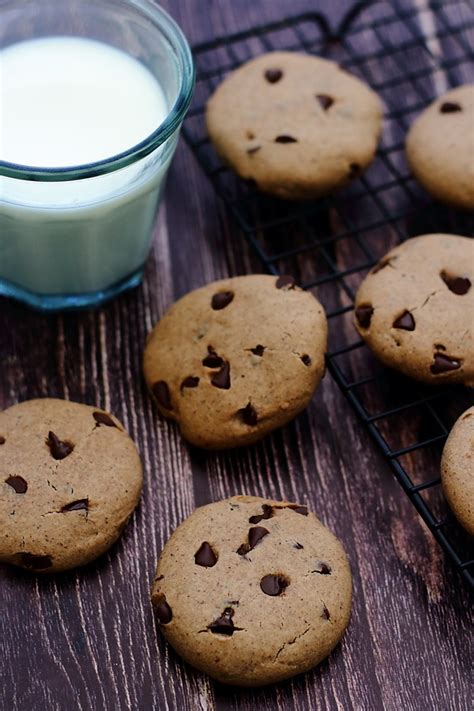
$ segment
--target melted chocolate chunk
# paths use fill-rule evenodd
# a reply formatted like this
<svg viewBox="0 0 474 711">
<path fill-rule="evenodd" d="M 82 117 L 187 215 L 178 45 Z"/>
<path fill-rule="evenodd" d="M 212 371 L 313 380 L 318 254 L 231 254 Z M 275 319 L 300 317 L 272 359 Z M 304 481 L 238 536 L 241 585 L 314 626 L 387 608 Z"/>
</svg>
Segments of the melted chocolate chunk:
<svg viewBox="0 0 474 711">
<path fill-rule="evenodd" d="M 8 485 L 14 489 L 17 494 L 22 494 L 26 493 L 28 486 L 26 481 L 23 477 L 16 475 L 18 476 L 9 476 L 5 481 Z"/>
<path fill-rule="evenodd" d="M 155 609 L 158 620 L 160 624 L 169 624 L 173 617 L 172 609 L 166 601 L 166 597 L 162 597 L 164 598 L 156 605 Z"/>
<path fill-rule="evenodd" d="M 462 111 L 462 108 L 458 103 L 446 101 L 441 104 L 440 109 L 440 113 L 451 113 L 458 112 Z"/>
<path fill-rule="evenodd" d="M 244 424 L 251 426 L 255 426 L 258 421 L 258 417 L 257 412 L 253 406 L 249 402 L 246 407 L 239 410 L 238 413 Z"/>
<path fill-rule="evenodd" d="M 57 460 L 61 460 L 66 457 L 73 451 L 74 447 L 71 443 L 66 441 L 62 441 L 51 431 L 49 431 L 48 436 L 46 443 L 50 449 L 51 454 L 53 458 Z"/>
<path fill-rule="evenodd" d="M 434 353 L 434 361 L 430 367 L 431 373 L 435 374 L 440 374 L 456 370 L 461 367 L 461 362 L 460 360 L 444 354 L 442 353 Z"/>
<path fill-rule="evenodd" d="M 450 291 L 457 295 L 464 295 L 470 290 L 471 286 L 471 281 L 466 277 L 453 276 L 444 271 L 440 273 L 441 280 L 442 279 Z"/>
<path fill-rule="evenodd" d="M 211 379 L 211 384 L 216 387 L 222 389 L 230 389 L 231 385 L 230 376 L 230 366 L 229 362 L 225 361 L 222 366 L 218 373 L 215 374 Z"/>
<path fill-rule="evenodd" d="M 161 405 L 164 409 L 169 410 L 173 409 L 171 401 L 170 391 L 168 385 L 165 381 L 157 381 L 152 387 L 152 391 L 159 405 Z"/>
<path fill-rule="evenodd" d="M 353 162 L 355 163 L 350 163 L 349 168 L 349 178 L 354 178 L 360 175 L 361 171 L 361 166 L 357 163 Z"/>
<path fill-rule="evenodd" d="M 248 543 L 242 544 L 236 552 L 240 555 L 244 555 L 256 547 L 255 546 L 270 532 L 266 528 L 258 526 L 249 529 L 248 538 Z"/>
<path fill-rule="evenodd" d="M 71 511 L 83 510 L 88 511 L 89 506 L 88 505 L 88 498 L 76 500 L 65 505 L 61 508 L 61 512 L 65 513 Z"/>
<path fill-rule="evenodd" d="M 254 146 L 248 147 L 246 151 L 248 155 L 252 155 L 261 150 L 262 146 L 260 145 L 258 145 Z"/>
<path fill-rule="evenodd" d="M 324 94 L 318 94 L 317 93 L 316 98 L 319 102 L 322 108 L 326 111 L 334 104 L 334 100 L 331 96 Z"/>
<path fill-rule="evenodd" d="M 193 388 L 197 387 L 200 381 L 200 378 L 196 376 L 189 376 L 182 381 L 180 388 L 181 392 L 184 388 Z"/>
<path fill-rule="evenodd" d="M 299 550 L 304 549 L 304 546 L 298 542 L 294 542 L 296 543 L 293 546 L 294 548 Z"/>
<path fill-rule="evenodd" d="M 230 607 L 226 607 L 223 612 L 222 615 L 209 625 L 208 628 L 212 633 L 218 634 L 222 634 L 227 636 L 231 636 L 236 630 L 242 629 L 235 627 L 232 618 L 234 615 L 234 610 Z"/>
<path fill-rule="evenodd" d="M 283 76 L 283 71 L 277 68 L 271 68 L 266 70 L 264 75 L 266 80 L 270 83 L 273 83 L 271 84 L 278 82 Z"/>
<path fill-rule="evenodd" d="M 398 318 L 394 320 L 393 324 L 393 328 L 405 330 L 410 331 L 414 331 L 416 325 L 415 320 L 413 316 L 409 310 L 405 310 Z"/>
<path fill-rule="evenodd" d="M 287 135 L 283 134 L 284 135 L 280 135 L 275 138 L 275 142 L 278 143 L 283 144 L 296 143 L 298 142 L 296 138 L 292 137 L 291 135 Z"/>
<path fill-rule="evenodd" d="M 103 412 L 97 411 L 92 414 L 98 426 L 102 425 L 112 427 L 117 427 L 117 426 L 110 416 Z"/>
<path fill-rule="evenodd" d="M 322 561 L 318 561 L 315 568 L 316 569 L 311 572 L 318 573 L 323 575 L 327 575 L 331 574 L 331 567 L 326 563 Z"/>
<path fill-rule="evenodd" d="M 295 512 L 296 513 L 306 516 L 308 515 L 308 510 L 307 506 L 303 506 L 295 504 L 293 504 L 283 508 L 288 508 Z"/>
<path fill-rule="evenodd" d="M 289 586 L 289 582 L 284 576 L 270 574 L 263 577 L 260 582 L 260 587 L 262 591 L 266 594 L 270 596 L 278 596 Z"/>
<path fill-rule="evenodd" d="M 369 328 L 374 310 L 371 304 L 367 304 L 357 307 L 355 310 L 355 315 L 358 323 L 360 327 L 365 328 Z"/>
<path fill-rule="evenodd" d="M 26 568 L 34 570 L 39 570 L 46 569 L 52 566 L 52 560 L 50 556 L 46 555 L 37 555 L 26 552 L 21 552 L 14 555 L 15 562 Z"/>
<path fill-rule="evenodd" d="M 308 354 L 304 354 L 300 357 L 301 359 L 301 360 L 305 366 L 310 366 L 312 362 L 311 358 Z"/>
<path fill-rule="evenodd" d="M 204 366 L 211 369 L 223 367 L 222 366 L 224 362 L 222 358 L 218 356 L 218 355 L 212 347 L 213 346 L 208 346 L 208 355 L 203 359 L 202 364 Z"/>
<path fill-rule="evenodd" d="M 5 443 L 5 437 L 1 436 L 0 437 L 0 445 L 6 444 Z"/>
<path fill-rule="evenodd" d="M 211 304 L 213 310 L 221 310 L 228 306 L 232 302 L 234 298 L 234 293 L 231 291 L 225 291 L 223 292 L 218 292 L 212 297 Z"/>
<path fill-rule="evenodd" d="M 196 564 L 205 567 L 213 567 L 217 562 L 218 558 L 213 549 L 208 542 L 204 541 L 201 545 L 194 557 Z"/>
<path fill-rule="evenodd" d="M 295 280 L 292 276 L 286 275 L 282 275 L 277 278 L 275 285 L 277 289 L 293 289 L 295 286 Z"/>
<path fill-rule="evenodd" d="M 329 620 L 330 618 L 330 614 L 328 608 L 323 603 L 323 610 L 321 614 L 321 617 L 324 619 Z"/>
<path fill-rule="evenodd" d="M 272 517 L 274 512 L 272 506 L 267 504 L 263 504 L 262 507 L 263 513 L 258 515 L 251 516 L 248 523 L 255 524 L 259 523 L 262 519 L 268 519 Z"/>
<path fill-rule="evenodd" d="M 265 347 L 261 345 L 258 345 L 254 348 L 250 349 L 253 354 L 257 356 L 262 357 L 265 350 Z"/>
</svg>

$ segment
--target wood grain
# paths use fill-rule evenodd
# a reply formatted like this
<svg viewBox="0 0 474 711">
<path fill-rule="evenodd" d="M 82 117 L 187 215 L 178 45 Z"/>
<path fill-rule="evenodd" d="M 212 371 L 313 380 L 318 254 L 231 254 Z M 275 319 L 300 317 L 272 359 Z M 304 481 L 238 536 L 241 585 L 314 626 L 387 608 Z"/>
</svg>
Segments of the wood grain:
<svg viewBox="0 0 474 711">
<path fill-rule="evenodd" d="M 1 582 L 0 650 L 2 665 L 0 708 L 7 710 L 175 710 L 347 710 L 467 711 L 470 707 L 469 619 L 466 592 L 355 417 L 333 381 L 327 376 L 309 408 L 293 423 L 254 447 L 225 454 L 207 453 L 185 446 L 173 425 L 156 415 L 147 396 L 141 376 L 141 359 L 146 334 L 175 298 L 215 278 L 261 270 L 225 213 L 187 147 L 181 143 L 171 171 L 165 200 L 156 226 L 154 247 L 142 286 L 96 312 L 45 316 L 3 299 L 0 316 L 0 402 L 3 407 L 31 397 L 60 396 L 110 409 L 123 421 L 140 448 L 146 473 L 142 504 L 121 539 L 107 555 L 86 569 L 52 578 L 34 576 L 4 567 Z M 149 601 L 149 589 L 158 555 L 168 535 L 198 505 L 239 492 L 306 502 L 342 540 L 348 552 L 354 576 L 354 607 L 350 627 L 340 647 L 313 672 L 267 689 L 241 690 L 220 686 L 182 663 L 157 633 Z M 192 43 L 315 7 L 313 0 L 234 0 L 168 0 L 162 4 L 178 19 Z M 351 2 L 318 2 L 335 23 Z M 437 466 L 435 454 L 412 460 L 415 473 Z M 408 442 L 410 432 L 402 427 L 401 438 Z M 341 251 L 337 259 L 351 259 Z"/>
</svg>

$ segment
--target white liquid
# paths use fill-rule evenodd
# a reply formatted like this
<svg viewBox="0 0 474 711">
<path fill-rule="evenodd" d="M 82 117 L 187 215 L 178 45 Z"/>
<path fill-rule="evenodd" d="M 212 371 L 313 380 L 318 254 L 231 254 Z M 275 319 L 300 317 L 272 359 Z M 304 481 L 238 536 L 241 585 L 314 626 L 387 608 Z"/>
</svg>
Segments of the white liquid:
<svg viewBox="0 0 474 711">
<path fill-rule="evenodd" d="M 64 167 L 93 162 L 112 157 L 136 145 L 156 130 L 166 116 L 167 108 L 163 91 L 149 70 L 138 61 L 113 47 L 90 40 L 61 37 L 34 40 L 16 44 L 0 52 L 0 160 L 36 167 Z"/>
<path fill-rule="evenodd" d="M 156 209 L 178 137 L 177 132 L 152 153 L 127 167 L 105 175 L 65 182 L 31 181 L 0 177 L 0 293 L 9 293 L 5 283 L 39 294 L 83 294 L 105 290 L 142 268 L 148 253 Z M 169 111 L 164 91 L 149 70 L 135 59 L 112 47 L 90 40 L 62 37 L 21 42 L 0 52 L 0 159 L 33 167 L 69 167 L 108 158 L 133 147 L 156 130 Z"/>
</svg>

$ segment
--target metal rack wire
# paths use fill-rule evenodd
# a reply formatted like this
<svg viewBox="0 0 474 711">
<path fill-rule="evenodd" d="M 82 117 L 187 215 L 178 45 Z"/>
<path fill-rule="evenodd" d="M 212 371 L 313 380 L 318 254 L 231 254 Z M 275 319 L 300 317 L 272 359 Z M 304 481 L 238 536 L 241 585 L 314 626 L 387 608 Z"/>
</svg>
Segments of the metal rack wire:
<svg viewBox="0 0 474 711">
<path fill-rule="evenodd" d="M 433 202 L 413 180 L 404 158 L 404 139 L 408 126 L 419 111 L 448 88 L 472 80 L 474 53 L 474 10 L 460 0 L 436 0 L 423 4 L 378 1 L 358 3 L 335 30 L 321 13 L 308 13 L 194 46 L 197 74 L 196 94 L 184 128 L 184 137 L 264 267 L 273 274 L 292 274 L 304 288 L 311 289 L 324 305 L 331 325 L 327 367 L 393 470 L 401 486 L 457 570 L 474 588 L 474 558 L 468 538 L 443 502 L 439 476 L 439 459 L 444 441 L 454 421 L 474 400 L 468 389 L 422 386 L 380 366 L 359 338 L 352 324 L 355 290 L 368 271 L 391 246 L 417 234 L 442 231 L 473 236 L 474 218 Z M 319 201 L 293 204 L 259 194 L 252 185 L 236 177 L 219 159 L 208 139 L 204 117 L 206 100 L 227 73 L 255 55 L 277 49 L 304 51 L 328 57 L 370 84 L 386 104 L 385 125 L 376 159 L 367 172 L 342 192 Z"/>
</svg>

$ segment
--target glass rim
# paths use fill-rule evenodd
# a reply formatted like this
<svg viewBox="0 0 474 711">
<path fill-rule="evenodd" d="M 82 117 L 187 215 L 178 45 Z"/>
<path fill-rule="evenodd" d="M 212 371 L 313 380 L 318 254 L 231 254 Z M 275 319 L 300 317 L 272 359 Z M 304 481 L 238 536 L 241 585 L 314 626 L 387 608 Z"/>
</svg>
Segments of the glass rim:
<svg viewBox="0 0 474 711">
<path fill-rule="evenodd" d="M 5 177 L 38 182 L 57 182 L 90 178 L 111 173 L 126 167 L 147 156 L 165 142 L 179 127 L 183 120 L 191 101 L 195 83 L 195 69 L 191 49 L 185 36 L 178 24 L 162 7 L 147 0 L 124 0 L 128 4 L 137 7 L 148 15 L 159 28 L 171 45 L 176 54 L 181 71 L 179 92 L 173 105 L 166 117 L 153 133 L 134 146 L 116 155 L 90 163 L 61 167 L 44 167 L 23 165 L 0 160 L 0 177 Z"/>
</svg>

